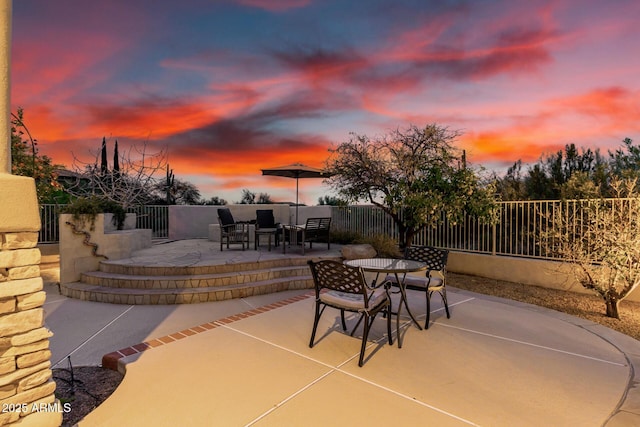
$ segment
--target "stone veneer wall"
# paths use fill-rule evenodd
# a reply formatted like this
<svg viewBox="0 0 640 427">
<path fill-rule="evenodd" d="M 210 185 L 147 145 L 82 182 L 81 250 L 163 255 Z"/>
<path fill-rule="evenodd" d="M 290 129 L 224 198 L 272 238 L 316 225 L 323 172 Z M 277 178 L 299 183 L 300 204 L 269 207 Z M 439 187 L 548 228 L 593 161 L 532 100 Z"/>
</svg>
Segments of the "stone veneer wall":
<svg viewBox="0 0 640 427">
<path fill-rule="evenodd" d="M 54 395 L 55 383 L 52 379 L 49 344 L 49 338 L 53 335 L 43 324 L 44 312 L 42 306 L 46 298 L 39 267 L 41 255 L 37 246 L 38 232 L 0 232 L 0 425 L 8 425 L 59 426 L 62 422 L 62 408 Z"/>
<path fill-rule="evenodd" d="M 0 425 L 25 426 L 59 426 L 62 422 L 62 415 L 54 394 L 55 387 L 50 366 L 49 338 L 52 334 L 43 326 L 45 293 L 39 267 L 41 256 L 36 246 L 41 223 L 34 179 L 11 175 L 10 76 L 11 60 L 12 0 L 0 0 Z"/>
</svg>

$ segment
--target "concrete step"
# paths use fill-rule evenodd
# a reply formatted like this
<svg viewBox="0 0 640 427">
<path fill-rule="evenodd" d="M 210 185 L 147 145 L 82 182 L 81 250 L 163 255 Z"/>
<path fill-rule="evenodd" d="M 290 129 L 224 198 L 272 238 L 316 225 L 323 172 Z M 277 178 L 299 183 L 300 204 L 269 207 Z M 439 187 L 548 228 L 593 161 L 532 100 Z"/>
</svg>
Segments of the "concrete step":
<svg viewBox="0 0 640 427">
<path fill-rule="evenodd" d="M 256 262 L 247 262 L 204 265 L 183 265 L 160 266 L 129 263 L 124 263 L 120 261 L 102 261 L 100 264 L 100 271 L 107 273 L 144 276 L 198 275 L 225 273 L 268 269 L 280 267 L 301 266 L 307 266 L 307 259 L 303 258 L 288 258 L 284 259 L 261 260 Z M 324 257 L 321 259 L 335 259 L 328 257 Z M 341 260 L 337 256 L 335 260 Z"/>
<path fill-rule="evenodd" d="M 310 271 L 307 265 L 293 266 L 275 267 L 266 269 L 234 271 L 221 273 L 197 274 L 146 275 L 123 274 L 101 271 L 89 272 L 81 274 L 81 282 L 90 285 L 114 288 L 149 289 L 190 288 L 210 288 L 264 281 L 274 279 L 290 277 L 310 276 Z"/>
<path fill-rule="evenodd" d="M 117 288 L 100 286 L 77 282 L 60 285 L 61 292 L 64 296 L 83 300 L 109 303 L 137 305 L 170 304 L 183 304 L 219 301 L 290 290 L 305 289 L 313 288 L 313 281 L 311 276 L 291 276 L 247 283 L 221 286 L 185 288 L 149 289 Z"/>
</svg>

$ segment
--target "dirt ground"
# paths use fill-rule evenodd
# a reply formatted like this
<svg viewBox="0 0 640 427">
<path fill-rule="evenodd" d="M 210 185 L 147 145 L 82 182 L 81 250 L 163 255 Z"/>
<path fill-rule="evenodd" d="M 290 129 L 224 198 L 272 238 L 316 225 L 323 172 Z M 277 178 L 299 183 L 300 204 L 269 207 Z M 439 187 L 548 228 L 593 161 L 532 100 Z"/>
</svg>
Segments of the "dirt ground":
<svg viewBox="0 0 640 427">
<path fill-rule="evenodd" d="M 74 426 L 82 419 L 113 393 L 121 382 L 123 377 L 119 372 L 96 366 L 87 366 L 83 367 L 73 367 L 73 381 L 70 369 L 53 369 L 53 376 L 56 383 L 55 395 L 64 407 L 70 408 L 69 412 L 63 412 L 63 426 Z"/>
<path fill-rule="evenodd" d="M 593 295 L 562 291 L 479 277 L 447 273 L 448 286 L 475 292 L 519 301 L 549 308 L 598 323 L 640 340 L 640 303 L 624 301 L 619 305 L 621 320 L 605 317 L 605 302 L 593 293 Z M 74 381 L 71 383 L 70 372 L 64 369 L 54 369 L 53 374 L 57 385 L 56 394 L 63 404 L 69 401 L 71 411 L 63 415 L 63 426 L 72 426 L 77 423 L 115 391 L 123 377 L 120 373 L 99 367 L 74 367 Z"/>
</svg>

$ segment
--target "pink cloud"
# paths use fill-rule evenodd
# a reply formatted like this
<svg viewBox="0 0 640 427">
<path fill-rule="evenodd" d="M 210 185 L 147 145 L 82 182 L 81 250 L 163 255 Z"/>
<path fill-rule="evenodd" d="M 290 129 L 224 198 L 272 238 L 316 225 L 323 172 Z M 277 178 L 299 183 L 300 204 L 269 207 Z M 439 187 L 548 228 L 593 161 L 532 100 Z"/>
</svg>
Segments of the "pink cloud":
<svg viewBox="0 0 640 427">
<path fill-rule="evenodd" d="M 578 94 L 552 100 L 550 104 L 558 109 L 568 112 L 572 112 L 591 117 L 596 117 L 602 120 L 606 120 L 614 127 L 626 126 L 637 129 L 640 121 L 640 91 L 630 90 L 626 88 L 618 86 L 598 88 L 582 94 Z"/>
</svg>

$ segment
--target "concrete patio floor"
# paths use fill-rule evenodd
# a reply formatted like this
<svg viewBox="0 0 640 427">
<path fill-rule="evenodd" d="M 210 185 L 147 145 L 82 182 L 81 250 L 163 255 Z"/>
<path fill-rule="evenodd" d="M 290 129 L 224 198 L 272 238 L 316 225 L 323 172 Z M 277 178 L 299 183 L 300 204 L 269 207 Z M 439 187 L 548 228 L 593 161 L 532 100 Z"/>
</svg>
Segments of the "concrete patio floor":
<svg viewBox="0 0 640 427">
<path fill-rule="evenodd" d="M 81 422 L 80 426 L 153 425 L 225 426 L 270 425 L 368 425 L 597 426 L 640 425 L 640 396 L 635 387 L 640 348 L 638 341 L 591 322 L 538 307 L 449 288 L 451 319 L 447 319 L 438 296 L 433 297 L 431 328 L 421 331 L 402 318 L 403 348 L 387 345 L 385 320 L 378 317 L 372 330 L 364 368 L 357 367 L 361 335 L 351 337 L 341 331 L 338 312 L 328 308 L 321 321 L 314 348 L 307 347 L 313 319 L 313 299 L 308 289 L 219 302 L 168 306 L 127 306 L 72 300 L 58 295 L 55 285 L 47 284 L 46 325 L 56 334 L 51 338 L 52 366 L 65 368 L 69 354 L 74 365 L 100 365 L 103 355 L 144 342 L 158 342 L 156 347 L 119 359 L 127 374 L 115 393 Z M 259 256 L 282 256 L 279 251 L 219 251 L 219 246 L 205 241 L 187 241 L 157 246 L 135 254 L 140 262 L 225 262 Z M 409 292 L 410 307 L 424 320 L 424 295 Z M 306 255 L 326 254 L 321 245 Z M 286 256 L 301 256 L 293 250 Z M 356 322 L 351 316 L 348 327 Z"/>
</svg>

